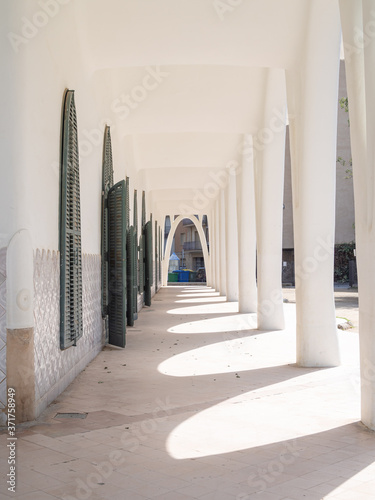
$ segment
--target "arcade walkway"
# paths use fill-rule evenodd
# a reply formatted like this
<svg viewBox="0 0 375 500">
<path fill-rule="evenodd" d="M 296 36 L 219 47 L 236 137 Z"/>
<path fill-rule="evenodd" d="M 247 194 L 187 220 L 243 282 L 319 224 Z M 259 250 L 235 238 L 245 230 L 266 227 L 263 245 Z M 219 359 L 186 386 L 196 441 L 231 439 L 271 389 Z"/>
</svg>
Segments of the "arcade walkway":
<svg viewBox="0 0 375 500">
<path fill-rule="evenodd" d="M 207 287 L 166 287 L 155 296 L 151 308 L 143 309 L 134 328 L 128 328 L 126 350 L 107 347 L 39 419 L 36 424 L 19 426 L 17 437 L 17 493 L 7 492 L 2 484 L 0 500 L 12 497 L 31 500 L 80 499 L 142 500 L 146 499 L 179 500 L 197 499 L 204 500 L 319 500 L 324 498 L 347 500 L 369 500 L 375 497 L 375 435 L 360 424 L 358 373 L 358 333 L 349 331 L 340 332 L 343 364 L 340 368 L 322 369 L 297 368 L 295 364 L 294 304 L 285 304 L 288 330 L 280 332 L 262 332 L 251 330 L 254 324 L 254 315 L 236 315 L 236 303 L 228 303 Z M 1 435 L 1 469 L 6 468 L 6 435 Z M 87 414 L 86 418 L 55 417 L 59 413 Z"/>
</svg>

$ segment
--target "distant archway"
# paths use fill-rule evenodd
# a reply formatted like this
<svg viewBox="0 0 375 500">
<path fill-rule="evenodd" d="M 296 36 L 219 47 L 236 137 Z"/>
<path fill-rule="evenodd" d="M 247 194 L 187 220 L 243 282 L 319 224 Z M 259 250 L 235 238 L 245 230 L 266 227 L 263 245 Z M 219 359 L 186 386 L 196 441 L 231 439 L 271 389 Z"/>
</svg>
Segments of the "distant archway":
<svg viewBox="0 0 375 500">
<path fill-rule="evenodd" d="M 183 219 L 190 219 L 196 227 L 201 243 L 206 272 L 206 282 L 210 282 L 211 277 L 210 274 L 210 264 L 209 260 L 210 258 L 207 243 L 206 236 L 203 230 L 201 221 L 194 215 L 178 215 L 175 219 L 171 224 L 171 228 L 168 237 L 165 249 L 163 263 L 163 286 L 167 286 L 168 277 L 169 259 L 174 235 L 179 224 Z"/>
</svg>

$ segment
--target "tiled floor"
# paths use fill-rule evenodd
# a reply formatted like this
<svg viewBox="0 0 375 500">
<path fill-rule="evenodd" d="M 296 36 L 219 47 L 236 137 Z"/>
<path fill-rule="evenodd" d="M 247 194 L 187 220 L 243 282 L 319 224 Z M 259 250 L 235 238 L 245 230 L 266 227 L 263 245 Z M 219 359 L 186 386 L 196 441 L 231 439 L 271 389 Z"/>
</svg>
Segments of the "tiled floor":
<svg viewBox="0 0 375 500">
<path fill-rule="evenodd" d="M 8 492 L 2 481 L 0 500 L 14 498 L 35 500 L 80 499 L 142 500 L 147 499 L 178 500 L 196 499 L 205 500 L 318 500 L 322 499 L 365 500 L 375 499 L 375 435 L 359 423 L 358 333 L 340 330 L 343 363 L 342 367 L 327 369 L 306 369 L 295 366 L 295 304 L 285 304 L 288 328 L 282 332 L 261 332 L 252 330 L 255 316 L 236 314 L 236 304 L 226 303 L 209 288 L 163 288 L 154 298 L 152 307 L 143 309 L 134 328 L 128 328 L 126 350 L 107 347 L 41 417 L 35 424 L 18 428 L 17 453 L 17 492 Z M 86 419 L 55 419 L 57 412 L 86 412 Z M 1 451 L 1 470 L 7 472 L 6 434 L 0 437 Z"/>
</svg>

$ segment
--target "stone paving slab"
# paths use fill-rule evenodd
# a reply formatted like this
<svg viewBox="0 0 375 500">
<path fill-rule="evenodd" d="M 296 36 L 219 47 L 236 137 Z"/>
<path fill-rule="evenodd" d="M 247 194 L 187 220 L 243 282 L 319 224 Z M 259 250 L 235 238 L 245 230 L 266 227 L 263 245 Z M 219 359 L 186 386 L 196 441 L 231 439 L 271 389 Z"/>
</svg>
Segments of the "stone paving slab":
<svg viewBox="0 0 375 500">
<path fill-rule="evenodd" d="M 178 287 L 161 288 L 151 307 L 142 309 L 134 328 L 128 328 L 126 350 L 107 346 L 41 416 L 36 422 L 19 426 L 17 433 L 17 493 L 8 492 L 2 480 L 0 497 L 41 500 L 56 499 L 154 499 L 173 500 L 196 499 L 240 500 L 367 499 L 375 497 L 375 435 L 360 423 L 358 352 L 358 334 L 349 330 L 339 332 L 343 363 L 341 367 L 326 369 L 299 368 L 295 363 L 295 304 L 285 303 L 287 329 L 282 332 L 260 332 L 253 329 L 254 315 L 239 315 L 232 303 L 228 306 L 212 289 L 200 286 Z M 0 462 L 2 471 L 7 470 L 7 435 L 0 436 Z M 85 419 L 56 419 L 56 413 L 88 413 Z"/>
</svg>

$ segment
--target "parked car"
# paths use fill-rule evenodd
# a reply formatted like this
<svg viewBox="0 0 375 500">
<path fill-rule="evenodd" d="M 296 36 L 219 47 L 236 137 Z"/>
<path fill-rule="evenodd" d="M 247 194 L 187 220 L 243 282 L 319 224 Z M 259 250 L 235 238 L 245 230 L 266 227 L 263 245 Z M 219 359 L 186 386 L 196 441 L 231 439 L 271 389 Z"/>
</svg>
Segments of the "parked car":
<svg viewBox="0 0 375 500">
<path fill-rule="evenodd" d="M 196 281 L 199 282 L 206 282 L 206 272 L 205 267 L 201 267 L 197 269 Z"/>
</svg>

